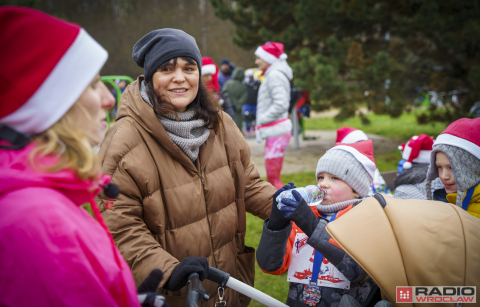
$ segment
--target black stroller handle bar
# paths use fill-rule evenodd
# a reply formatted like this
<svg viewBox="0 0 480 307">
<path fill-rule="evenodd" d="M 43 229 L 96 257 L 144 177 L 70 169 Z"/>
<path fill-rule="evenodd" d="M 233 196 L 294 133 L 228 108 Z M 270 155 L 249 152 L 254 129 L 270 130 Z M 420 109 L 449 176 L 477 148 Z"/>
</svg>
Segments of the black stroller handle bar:
<svg viewBox="0 0 480 307">
<path fill-rule="evenodd" d="M 232 277 L 227 273 L 213 267 L 209 267 L 207 279 L 216 283 L 223 288 L 228 287 L 253 299 L 269 307 L 288 307 L 288 306 L 260 291 Z M 199 276 L 196 272 L 189 275 L 187 302 L 186 307 L 198 307 L 198 300 L 208 300 L 210 295 L 206 292 L 199 280 Z"/>
<path fill-rule="evenodd" d="M 213 267 L 209 267 L 209 269 L 207 279 L 212 281 L 218 284 L 222 287 L 225 287 L 231 275 L 218 269 Z"/>
</svg>

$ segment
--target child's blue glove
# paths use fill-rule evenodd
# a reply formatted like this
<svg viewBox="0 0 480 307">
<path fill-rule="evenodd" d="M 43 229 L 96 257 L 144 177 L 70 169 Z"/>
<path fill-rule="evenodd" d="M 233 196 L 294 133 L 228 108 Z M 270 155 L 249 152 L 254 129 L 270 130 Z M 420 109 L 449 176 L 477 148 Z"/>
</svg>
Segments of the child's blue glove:
<svg viewBox="0 0 480 307">
<path fill-rule="evenodd" d="M 295 200 L 285 198 L 280 201 L 286 206 L 282 206 L 279 210 L 283 212 L 285 218 L 288 218 L 293 211 L 297 208 L 299 204 L 303 201 L 305 202 L 300 193 L 294 190 L 293 189 L 292 194 L 294 196 Z"/>
<path fill-rule="evenodd" d="M 315 215 L 311 209 L 302 197 L 299 192 L 293 190 L 292 194 L 296 200 L 286 199 L 282 199 L 282 203 L 285 205 L 279 210 L 284 213 L 284 217 L 292 221 L 309 237 L 312 235 L 319 222 Z"/>
<path fill-rule="evenodd" d="M 272 208 L 267 228 L 271 230 L 278 231 L 283 229 L 289 225 L 290 221 L 285 218 L 283 212 L 280 211 L 277 207 L 278 204 L 276 200 L 277 196 L 281 193 L 288 190 L 296 188 L 295 187 L 295 186 L 291 181 L 290 183 L 284 186 L 275 192 L 273 196 L 272 207 Z"/>
</svg>

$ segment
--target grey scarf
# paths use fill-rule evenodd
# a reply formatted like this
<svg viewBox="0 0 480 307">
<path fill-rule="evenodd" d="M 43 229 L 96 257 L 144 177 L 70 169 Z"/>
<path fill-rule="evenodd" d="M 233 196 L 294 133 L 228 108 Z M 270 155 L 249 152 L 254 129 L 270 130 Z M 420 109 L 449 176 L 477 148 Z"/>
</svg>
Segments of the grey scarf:
<svg viewBox="0 0 480 307">
<path fill-rule="evenodd" d="M 319 212 L 322 213 L 328 214 L 329 213 L 333 214 L 333 213 L 337 212 L 346 208 L 350 205 L 361 200 L 362 199 L 351 199 L 353 200 L 349 200 L 336 203 L 329 205 L 325 205 L 317 204 L 316 207 Z"/>
<path fill-rule="evenodd" d="M 195 109 L 193 104 L 190 105 L 185 112 L 177 112 L 178 121 L 173 113 L 158 115 L 160 121 L 164 127 L 167 133 L 175 144 L 195 163 L 198 157 L 199 151 L 199 147 L 206 142 L 210 134 L 210 129 L 203 127 L 205 123 L 203 119 L 195 119 Z M 146 86 L 145 81 L 142 80 L 140 94 L 144 101 L 154 108 L 152 104 L 149 100 L 146 91 Z"/>
</svg>

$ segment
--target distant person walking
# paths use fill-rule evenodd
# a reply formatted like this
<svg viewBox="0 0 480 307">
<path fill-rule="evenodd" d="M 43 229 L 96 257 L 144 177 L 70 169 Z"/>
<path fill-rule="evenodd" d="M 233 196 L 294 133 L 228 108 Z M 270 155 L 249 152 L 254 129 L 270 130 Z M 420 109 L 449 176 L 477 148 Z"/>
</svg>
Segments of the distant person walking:
<svg viewBox="0 0 480 307">
<path fill-rule="evenodd" d="M 246 129 L 245 130 L 245 135 L 254 137 L 255 133 L 255 125 L 257 106 L 257 102 L 258 92 L 261 82 L 255 79 L 253 69 L 248 69 L 245 73 L 246 77 L 245 84 L 247 88 L 247 101 L 246 101 L 243 109 L 243 113 L 245 124 Z"/>
<path fill-rule="evenodd" d="M 235 116 L 234 120 L 239 129 L 243 132 L 242 126 L 243 122 L 243 116 L 242 112 L 243 106 L 247 100 L 248 94 L 247 87 L 243 84 L 244 78 L 244 68 L 239 67 L 234 70 L 232 74 L 232 79 L 228 80 L 222 90 L 223 90 L 233 107 L 235 112 Z"/>
<path fill-rule="evenodd" d="M 290 82 L 294 76 L 291 68 L 286 61 L 287 56 L 284 52 L 284 45 L 276 42 L 267 42 L 255 51 L 257 58 L 255 62 L 259 69 L 263 71 L 265 78 L 263 82 L 259 87 L 256 122 L 256 137 L 258 142 L 267 139 L 264 156 L 267 174 L 267 180 L 278 189 L 283 186 L 280 176 L 283 163 L 283 158 L 292 134 L 292 123 L 288 117 L 288 110 L 290 102 Z"/>
<path fill-rule="evenodd" d="M 218 81 L 221 89 L 222 87 L 222 90 L 226 82 L 230 79 L 234 69 L 235 69 L 235 65 L 234 64 L 230 62 L 228 58 L 224 58 L 221 62 L 220 71 L 218 77 Z"/>
</svg>

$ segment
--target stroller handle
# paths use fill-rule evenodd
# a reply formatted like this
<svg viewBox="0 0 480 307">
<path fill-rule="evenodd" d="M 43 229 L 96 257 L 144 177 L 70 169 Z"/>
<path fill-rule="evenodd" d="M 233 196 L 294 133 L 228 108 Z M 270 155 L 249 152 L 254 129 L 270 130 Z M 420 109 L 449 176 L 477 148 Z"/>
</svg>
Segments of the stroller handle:
<svg viewBox="0 0 480 307">
<path fill-rule="evenodd" d="M 268 307 L 288 307 L 288 306 L 260 291 L 232 277 L 227 273 L 213 267 L 209 267 L 207 279 L 219 284 L 222 287 L 228 287 L 242 294 L 251 298 L 264 305 Z"/>
<path fill-rule="evenodd" d="M 199 277 L 198 273 L 191 273 L 188 278 L 187 291 L 188 289 L 186 302 L 185 306 L 188 307 L 198 307 L 198 301 L 203 300 L 208 301 L 210 297 L 208 293 L 206 292 L 199 279 Z"/>
<path fill-rule="evenodd" d="M 231 275 L 218 269 L 213 267 L 209 267 L 209 269 L 207 279 L 212 281 L 218 284 L 222 287 L 225 287 Z"/>
</svg>

